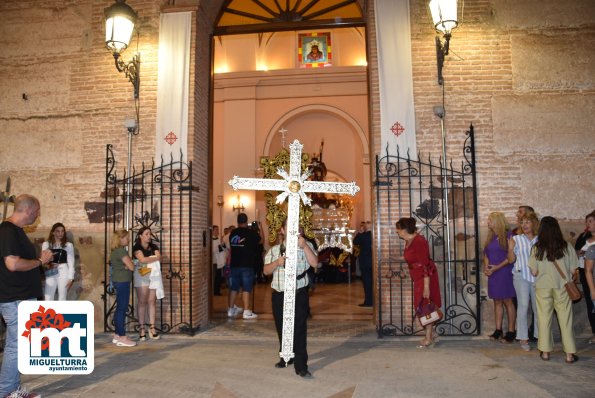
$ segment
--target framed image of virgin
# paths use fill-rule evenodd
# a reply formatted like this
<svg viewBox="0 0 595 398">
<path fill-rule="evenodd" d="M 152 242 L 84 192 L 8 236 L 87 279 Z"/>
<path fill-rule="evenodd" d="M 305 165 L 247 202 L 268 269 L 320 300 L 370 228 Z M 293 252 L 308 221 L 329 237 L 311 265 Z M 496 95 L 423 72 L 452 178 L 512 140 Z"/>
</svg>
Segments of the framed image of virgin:
<svg viewBox="0 0 595 398">
<path fill-rule="evenodd" d="M 324 67 L 332 65 L 332 53 L 331 36 L 330 32 L 313 32 L 311 33 L 302 33 L 298 34 L 298 60 L 299 66 L 303 68 Z"/>
</svg>

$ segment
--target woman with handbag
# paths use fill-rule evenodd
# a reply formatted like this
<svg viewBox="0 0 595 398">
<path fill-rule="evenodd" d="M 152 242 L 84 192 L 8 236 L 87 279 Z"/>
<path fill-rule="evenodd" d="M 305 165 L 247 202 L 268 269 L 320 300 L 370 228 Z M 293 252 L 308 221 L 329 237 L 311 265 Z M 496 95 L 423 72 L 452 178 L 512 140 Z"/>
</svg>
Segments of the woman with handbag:
<svg viewBox="0 0 595 398">
<path fill-rule="evenodd" d="M 505 217 L 503 213 L 499 212 L 491 212 L 488 217 L 488 233 L 483 252 L 483 267 L 484 273 L 488 278 L 488 295 L 494 302 L 494 310 L 496 329 L 493 334 L 489 336 L 491 340 L 499 340 L 503 337 L 503 342 L 510 343 L 514 342 L 515 337 L 516 319 L 516 312 L 513 300 L 516 296 L 513 281 L 512 272 L 513 264 L 508 261 L 508 239 L 512 235 Z M 508 331 L 503 336 L 503 306 L 506 310 Z"/>
<path fill-rule="evenodd" d="M 566 354 L 566 363 L 570 364 L 577 361 L 575 340 L 573 330 L 573 320 L 572 303 L 565 286 L 567 282 L 573 283 L 571 277 L 578 265 L 578 260 L 573 246 L 565 241 L 557 220 L 549 216 L 542 219 L 539 228 L 538 239 L 533 248 L 529 260 L 529 266 L 536 279 L 535 284 L 539 333 L 538 348 L 541 352 L 540 356 L 542 360 L 548 361 L 553 347 L 553 339 L 551 330 L 553 310 L 555 310 L 560 327 L 563 349 Z"/>
<path fill-rule="evenodd" d="M 53 252 L 53 258 L 45 270 L 45 280 L 44 297 L 45 301 L 54 300 L 56 291 L 58 291 L 58 300 L 62 301 L 67 299 L 68 289 L 72 286 L 75 273 L 75 256 L 73 244 L 67 241 L 65 226 L 61 223 L 55 223 L 51 229 L 47 240 L 42 243 L 42 251 L 48 249 Z"/>
<path fill-rule="evenodd" d="M 160 337 L 155 328 L 155 316 L 156 310 L 157 288 L 151 288 L 151 279 L 154 272 L 152 267 L 160 267 L 161 255 L 158 246 L 152 242 L 152 234 L 149 227 L 143 227 L 138 230 L 136 241 L 132 249 L 137 265 L 134 270 L 134 285 L 136 289 L 138 298 L 138 318 L 140 327 L 139 332 L 139 341 L 146 341 L 145 323 L 147 308 L 148 308 L 150 326 L 149 333 L 151 339 L 159 339 Z"/>
<path fill-rule="evenodd" d="M 440 314 L 441 299 L 438 275 L 436 266 L 430 257 L 428 242 L 422 235 L 418 234 L 414 218 L 400 218 L 396 223 L 396 229 L 398 236 L 406 242 L 403 255 L 408 264 L 410 276 L 413 282 L 413 286 L 414 306 L 419 307 L 428 308 L 427 301 L 429 300 L 439 314 Z M 424 326 L 425 336 L 421 341 L 417 348 L 429 348 L 438 340 L 438 336 L 434 328 L 438 320 Z M 423 311 L 417 311 L 415 315 L 420 316 Z"/>
</svg>

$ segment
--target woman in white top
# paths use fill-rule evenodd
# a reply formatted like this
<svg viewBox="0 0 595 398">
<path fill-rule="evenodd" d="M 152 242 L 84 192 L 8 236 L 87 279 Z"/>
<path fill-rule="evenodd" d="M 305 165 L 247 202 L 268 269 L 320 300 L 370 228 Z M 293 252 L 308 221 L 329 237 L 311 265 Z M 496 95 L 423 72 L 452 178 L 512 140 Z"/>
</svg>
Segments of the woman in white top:
<svg viewBox="0 0 595 398">
<path fill-rule="evenodd" d="M 46 301 L 50 300 L 54 300 L 56 291 L 58 291 L 58 300 L 63 301 L 67 299 L 67 293 L 73 282 L 75 273 L 75 261 L 74 248 L 71 242 L 67 242 L 65 226 L 61 223 L 55 223 L 51 229 L 47 241 L 43 242 L 42 247 L 42 251 L 48 249 L 52 251 L 54 255 L 52 261 L 44 268 L 45 278 L 45 282 L 44 297 Z"/>
<path fill-rule="evenodd" d="M 521 216 L 520 221 L 521 234 L 512 236 L 509 240 L 508 247 L 508 259 L 509 263 L 515 263 L 512 270 L 513 276 L 513 282 L 516 293 L 517 301 L 516 339 L 520 340 L 520 345 L 523 350 L 530 351 L 528 331 L 528 310 L 530 301 L 534 316 L 537 316 L 536 302 L 535 279 L 530 270 L 528 264 L 529 257 L 533 246 L 537 240 L 537 233 L 539 226 L 539 221 L 534 212 L 527 212 Z M 534 322 L 534 337 L 538 337 L 538 322 Z"/>
</svg>

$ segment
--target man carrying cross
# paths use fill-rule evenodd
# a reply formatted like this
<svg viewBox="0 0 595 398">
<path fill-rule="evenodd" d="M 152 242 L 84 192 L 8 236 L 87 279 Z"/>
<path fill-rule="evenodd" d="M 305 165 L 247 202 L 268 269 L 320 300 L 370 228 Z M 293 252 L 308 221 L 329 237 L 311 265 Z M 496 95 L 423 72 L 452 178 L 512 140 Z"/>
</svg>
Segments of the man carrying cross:
<svg viewBox="0 0 595 398">
<path fill-rule="evenodd" d="M 290 146 L 290 158 L 289 173 L 280 168 L 276 172 L 283 179 L 272 179 L 242 178 L 235 176 L 228 182 L 234 190 L 243 189 L 281 191 L 276 200 L 279 205 L 288 199 L 286 238 L 285 274 L 284 283 L 282 337 L 280 357 L 287 362 L 294 357 L 293 344 L 296 284 L 297 280 L 296 265 L 298 258 L 298 250 L 305 248 L 299 246 L 300 236 L 299 229 L 299 204 L 300 200 L 306 205 L 311 205 L 311 199 L 307 197 L 305 193 L 322 192 L 328 192 L 354 195 L 360 190 L 355 183 L 346 183 L 315 181 L 309 181 L 310 172 L 301 173 L 302 145 L 296 139 Z"/>
<path fill-rule="evenodd" d="M 300 234 L 298 238 L 298 245 L 296 263 L 295 317 L 294 321 L 293 348 L 295 356 L 287 362 L 282 358 L 275 364 L 275 368 L 282 368 L 293 363 L 296 374 L 302 377 L 308 378 L 312 376 L 308 369 L 307 338 L 307 321 L 309 309 L 308 280 L 307 272 L 310 266 L 315 267 L 318 262 L 318 256 L 311 243 Z M 273 275 L 271 286 L 272 290 L 272 309 L 279 341 L 279 352 L 282 348 L 283 310 L 285 283 L 285 264 L 286 260 L 285 251 L 285 231 L 282 227 L 279 233 L 281 243 L 270 248 L 265 257 L 264 275 Z"/>
</svg>

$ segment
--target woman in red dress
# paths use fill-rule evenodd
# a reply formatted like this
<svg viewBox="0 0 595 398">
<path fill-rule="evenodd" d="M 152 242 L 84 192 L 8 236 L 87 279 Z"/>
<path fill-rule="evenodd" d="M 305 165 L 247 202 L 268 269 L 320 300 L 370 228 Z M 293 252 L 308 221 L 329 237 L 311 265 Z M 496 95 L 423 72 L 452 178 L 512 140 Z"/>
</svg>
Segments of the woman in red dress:
<svg viewBox="0 0 595 398">
<path fill-rule="evenodd" d="M 396 229 L 398 236 L 406 242 L 405 249 L 403 255 L 408 264 L 410 276 L 413 282 L 414 298 L 413 302 L 416 308 L 426 299 L 431 300 L 437 307 L 441 307 L 441 301 L 438 275 L 436 265 L 430 257 L 428 242 L 422 235 L 418 234 L 414 218 L 400 218 L 396 223 Z M 429 347 L 437 341 L 437 334 L 435 330 L 435 323 L 424 326 L 425 338 L 421 340 L 419 348 L 425 348 Z"/>
</svg>

